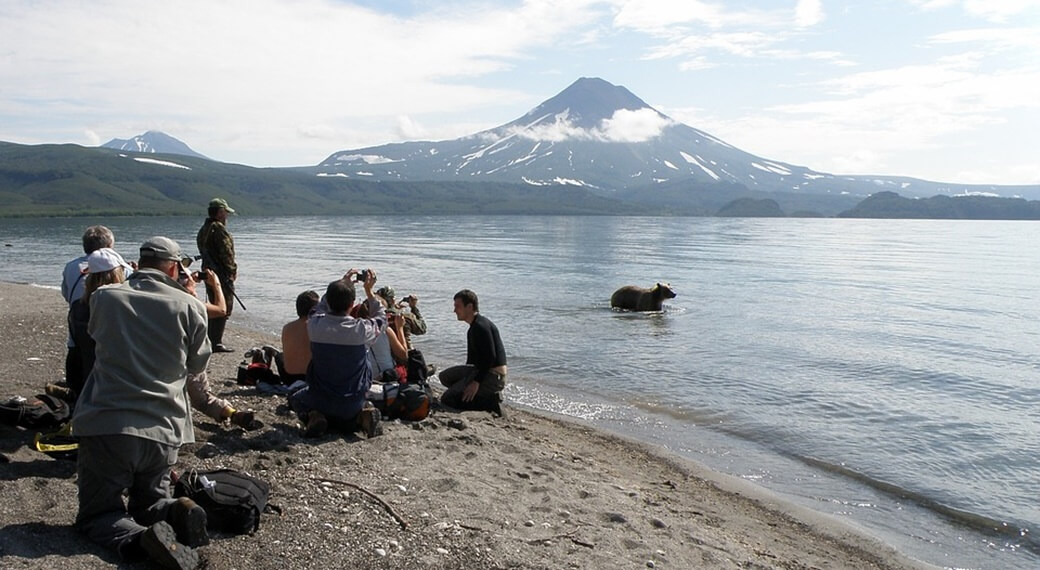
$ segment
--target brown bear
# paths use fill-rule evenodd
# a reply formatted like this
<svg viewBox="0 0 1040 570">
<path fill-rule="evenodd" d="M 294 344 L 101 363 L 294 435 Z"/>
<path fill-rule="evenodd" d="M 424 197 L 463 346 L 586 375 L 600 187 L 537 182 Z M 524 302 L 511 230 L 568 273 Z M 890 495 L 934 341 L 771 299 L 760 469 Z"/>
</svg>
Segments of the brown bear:
<svg viewBox="0 0 1040 570">
<path fill-rule="evenodd" d="M 657 283 L 650 289 L 630 285 L 621 287 L 612 294 L 610 301 L 611 307 L 634 311 L 661 311 L 663 300 L 677 297 L 675 293 L 668 283 Z"/>
</svg>

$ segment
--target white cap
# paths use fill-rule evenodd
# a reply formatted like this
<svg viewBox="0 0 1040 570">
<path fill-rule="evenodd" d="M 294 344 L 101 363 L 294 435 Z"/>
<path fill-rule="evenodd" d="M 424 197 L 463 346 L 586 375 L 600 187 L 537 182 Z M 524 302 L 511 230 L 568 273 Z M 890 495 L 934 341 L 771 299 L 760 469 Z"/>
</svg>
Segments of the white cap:
<svg viewBox="0 0 1040 570">
<path fill-rule="evenodd" d="M 88 273 L 98 273 L 111 270 L 126 265 L 126 263 L 119 253 L 110 248 L 100 248 L 87 256 Z"/>
</svg>

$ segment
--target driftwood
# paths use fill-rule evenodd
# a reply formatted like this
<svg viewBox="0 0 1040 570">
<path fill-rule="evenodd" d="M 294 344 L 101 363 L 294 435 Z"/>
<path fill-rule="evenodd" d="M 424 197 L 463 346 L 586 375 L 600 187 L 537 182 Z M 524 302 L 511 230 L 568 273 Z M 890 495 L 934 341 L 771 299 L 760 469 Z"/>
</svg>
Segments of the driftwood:
<svg viewBox="0 0 1040 570">
<path fill-rule="evenodd" d="M 408 529 L 408 523 L 394 510 L 392 506 L 376 494 L 357 484 L 346 481 L 324 478 L 314 478 L 315 481 L 337 484 L 347 486 L 363 493 L 379 503 L 400 525 L 404 529 Z"/>
</svg>

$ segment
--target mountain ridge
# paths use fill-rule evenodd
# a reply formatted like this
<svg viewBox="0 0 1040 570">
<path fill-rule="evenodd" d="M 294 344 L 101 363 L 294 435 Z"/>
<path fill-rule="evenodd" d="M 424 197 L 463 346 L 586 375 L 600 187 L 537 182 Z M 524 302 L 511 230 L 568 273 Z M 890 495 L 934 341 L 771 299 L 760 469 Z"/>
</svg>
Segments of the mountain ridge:
<svg viewBox="0 0 1040 570">
<path fill-rule="evenodd" d="M 747 153 L 710 134 L 678 122 L 651 107 L 626 88 L 586 76 L 514 120 L 491 129 L 446 141 L 416 141 L 339 151 L 317 165 L 287 168 L 256 168 L 210 160 L 173 137 L 157 131 L 91 148 L 74 145 L 22 145 L 0 142 L 0 215 L 93 215 L 99 213 L 185 213 L 217 194 L 229 198 L 243 214 L 360 214 L 370 212 L 430 214 L 462 213 L 642 215 L 775 215 L 789 212 L 799 216 L 870 215 L 897 210 L 899 216 L 1019 216 L 1030 204 L 990 204 L 987 199 L 924 206 L 882 199 L 854 209 L 864 198 L 881 193 L 899 194 L 901 200 L 918 200 L 932 196 L 973 196 L 1040 197 L 1040 186 L 961 185 L 887 176 L 837 176 Z"/>
<path fill-rule="evenodd" d="M 376 180 L 481 180 L 551 186 L 562 185 L 582 186 L 601 196 L 639 188 L 651 193 L 655 184 L 688 181 L 695 184 L 734 183 L 753 191 L 865 196 L 881 191 L 892 191 L 913 197 L 975 193 L 1011 197 L 1040 198 L 1040 186 L 975 185 L 928 181 L 902 176 L 864 175 L 836 175 L 748 153 L 704 131 L 679 122 L 654 109 L 624 87 L 611 84 L 603 79 L 583 77 L 520 117 L 503 125 L 454 139 L 439 141 L 411 141 L 336 151 L 311 170 L 317 175 Z"/>
</svg>

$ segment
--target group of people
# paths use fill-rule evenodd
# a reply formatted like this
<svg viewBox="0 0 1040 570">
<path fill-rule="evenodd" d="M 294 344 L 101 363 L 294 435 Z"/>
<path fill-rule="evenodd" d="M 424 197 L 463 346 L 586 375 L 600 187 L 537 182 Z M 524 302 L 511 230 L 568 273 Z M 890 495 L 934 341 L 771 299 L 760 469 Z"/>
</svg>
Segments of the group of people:
<svg viewBox="0 0 1040 570">
<path fill-rule="evenodd" d="M 222 341 L 237 277 L 233 241 L 225 223 L 232 210 L 224 199 L 211 200 L 207 220 L 197 235 L 203 270 L 195 275 L 188 271 L 191 260 L 172 239 L 156 235 L 140 245 L 137 263 L 127 263 L 114 249 L 114 235 L 104 226 L 89 226 L 83 236 L 84 255 L 67 264 L 61 290 L 70 306 L 65 386 L 47 386 L 75 403 L 71 426 L 79 441 L 77 476 L 80 503 L 75 525 L 93 541 L 113 549 L 127 561 L 146 557 L 168 568 L 194 568 L 199 563 L 196 548 L 209 542 L 206 511 L 188 498 L 171 498 L 171 471 L 181 445 L 194 442 L 191 406 L 218 420 L 249 429 L 261 427 L 251 411 L 239 410 L 210 392 L 206 372 L 212 352 L 232 352 Z M 331 427 L 363 430 L 368 438 L 380 433 L 379 412 L 365 399 L 373 380 L 404 380 L 401 367 L 412 349 L 411 336 L 427 332 L 414 294 L 397 304 L 392 287 L 376 288 L 376 271 L 351 269 L 341 278 L 329 283 L 323 296 L 308 290 L 296 298 L 297 318 L 282 329 L 282 351 L 275 359 L 282 381 L 299 380 L 300 387 L 289 394 L 289 405 L 301 420 L 303 436 L 318 437 Z M 501 393 L 506 383 L 506 356 L 497 327 L 479 312 L 476 293 L 464 289 L 453 296 L 456 318 L 467 323 L 467 364 L 447 368 L 438 375 L 446 387 L 441 403 L 455 409 L 482 409 L 501 414 Z M 199 281 L 206 284 L 207 301 L 197 299 L 194 288 Z M 361 283 L 365 297 L 357 303 L 355 283 Z"/>
</svg>

